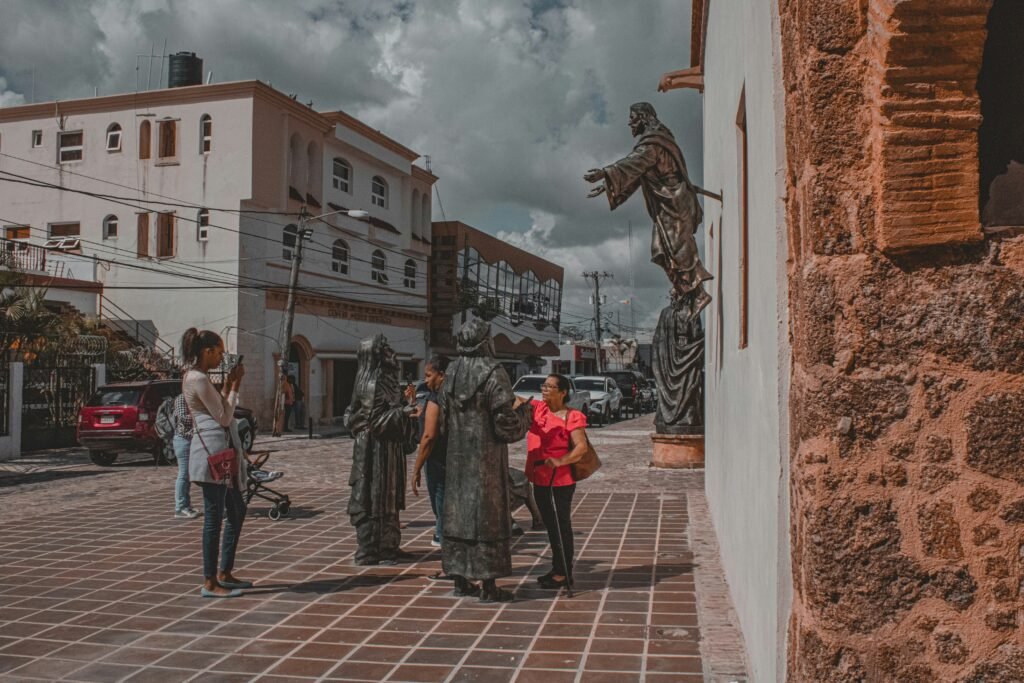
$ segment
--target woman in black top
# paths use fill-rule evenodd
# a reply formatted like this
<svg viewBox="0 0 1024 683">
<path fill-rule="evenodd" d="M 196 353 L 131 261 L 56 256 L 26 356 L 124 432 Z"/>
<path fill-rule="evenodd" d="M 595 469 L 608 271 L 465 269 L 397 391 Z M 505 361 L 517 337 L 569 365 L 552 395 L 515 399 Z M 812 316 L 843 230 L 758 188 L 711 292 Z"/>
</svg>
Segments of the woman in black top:
<svg viewBox="0 0 1024 683">
<path fill-rule="evenodd" d="M 411 487 L 414 495 L 419 496 L 418 489 L 421 484 L 421 470 L 426 466 L 427 486 L 428 495 L 436 520 L 435 532 L 431 545 L 438 548 L 443 534 L 443 510 L 447 437 L 439 428 L 439 418 L 438 393 L 443 383 L 446 371 L 450 361 L 446 356 L 436 355 L 427 362 L 425 372 L 425 382 L 429 391 L 425 408 L 421 414 L 421 427 L 422 435 L 414 468 L 414 474 Z"/>
</svg>

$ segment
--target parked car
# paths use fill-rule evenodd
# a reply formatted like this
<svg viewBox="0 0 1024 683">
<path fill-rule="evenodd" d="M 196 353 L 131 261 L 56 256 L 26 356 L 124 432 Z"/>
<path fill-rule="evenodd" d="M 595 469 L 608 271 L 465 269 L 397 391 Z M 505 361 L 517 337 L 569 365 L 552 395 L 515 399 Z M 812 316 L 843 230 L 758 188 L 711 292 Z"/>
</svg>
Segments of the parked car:
<svg viewBox="0 0 1024 683">
<path fill-rule="evenodd" d="M 643 394 L 647 381 L 639 371 L 633 370 L 615 370 L 601 373 L 602 376 L 612 378 L 621 390 L 623 398 L 623 411 L 634 415 L 638 415 L 650 409 L 650 403 L 645 402 L 645 398 Z"/>
<path fill-rule="evenodd" d="M 578 376 L 573 378 L 577 389 L 589 391 L 592 399 L 591 413 L 603 426 L 611 423 L 613 417 L 618 420 L 621 416 L 623 395 L 613 378 L 602 376 Z"/>
<path fill-rule="evenodd" d="M 513 392 L 518 396 L 542 401 L 541 392 L 541 387 L 548 375 L 523 375 L 514 383 Z M 567 405 L 583 412 L 589 421 L 592 411 L 591 405 L 592 397 L 588 391 L 578 389 L 571 378 L 569 379 L 571 387 Z"/>
<path fill-rule="evenodd" d="M 178 396 L 182 383 L 178 380 L 149 380 L 136 382 L 114 383 L 99 387 L 90 399 L 80 410 L 76 433 L 78 443 L 89 450 L 89 457 L 95 465 L 110 466 L 121 453 L 142 452 L 151 453 L 156 464 L 169 464 L 168 456 L 161 447 L 160 439 L 154 428 L 157 410 L 166 398 Z M 239 435 L 246 451 L 251 451 L 257 428 L 257 422 L 252 410 L 236 406 L 233 417 L 240 420 Z"/>
</svg>

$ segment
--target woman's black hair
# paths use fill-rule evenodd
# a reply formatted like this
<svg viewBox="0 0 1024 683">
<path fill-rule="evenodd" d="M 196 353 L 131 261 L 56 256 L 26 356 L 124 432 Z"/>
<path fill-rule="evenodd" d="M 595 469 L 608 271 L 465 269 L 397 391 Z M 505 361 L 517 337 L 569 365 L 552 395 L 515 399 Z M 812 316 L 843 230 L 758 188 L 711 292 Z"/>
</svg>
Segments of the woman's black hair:
<svg viewBox="0 0 1024 683">
<path fill-rule="evenodd" d="M 446 356 L 438 354 L 431 357 L 427 362 L 427 366 L 431 367 L 436 372 L 441 373 L 445 373 L 450 363 L 450 359 Z"/>
<path fill-rule="evenodd" d="M 197 364 L 204 349 L 220 346 L 223 342 L 219 335 L 212 331 L 208 330 L 204 330 L 200 331 L 193 327 L 186 330 L 182 338 L 181 347 L 183 363 L 188 366 L 193 366 Z"/>
<path fill-rule="evenodd" d="M 569 380 L 565 375 L 554 373 L 548 375 L 549 378 L 555 378 L 559 391 L 563 392 L 567 394 L 571 391 L 571 385 Z"/>
</svg>

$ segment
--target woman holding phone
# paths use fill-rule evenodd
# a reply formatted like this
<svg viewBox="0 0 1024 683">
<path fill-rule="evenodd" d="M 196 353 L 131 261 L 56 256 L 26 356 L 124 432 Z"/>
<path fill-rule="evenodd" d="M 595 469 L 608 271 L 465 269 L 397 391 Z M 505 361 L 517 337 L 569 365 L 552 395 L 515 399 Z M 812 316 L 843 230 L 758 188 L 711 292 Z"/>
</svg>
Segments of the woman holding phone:
<svg viewBox="0 0 1024 683">
<path fill-rule="evenodd" d="M 189 478 L 202 488 L 205 514 L 202 537 L 204 580 L 200 593 L 204 598 L 239 597 L 241 589 L 251 587 L 253 583 L 238 579 L 232 572 L 246 508 L 242 495 L 246 478 L 246 460 L 243 453 L 237 453 L 238 473 L 233 477 L 218 480 L 211 474 L 208 458 L 229 448 L 227 427 L 233 426 L 233 415 L 240 385 L 245 373 L 244 367 L 239 363 L 229 372 L 219 392 L 207 373 L 221 365 L 225 351 L 222 339 L 213 331 L 190 328 L 182 337 L 182 356 L 188 369 L 183 380 L 183 391 L 187 408 L 193 419 L 194 427 L 189 456 Z"/>
</svg>

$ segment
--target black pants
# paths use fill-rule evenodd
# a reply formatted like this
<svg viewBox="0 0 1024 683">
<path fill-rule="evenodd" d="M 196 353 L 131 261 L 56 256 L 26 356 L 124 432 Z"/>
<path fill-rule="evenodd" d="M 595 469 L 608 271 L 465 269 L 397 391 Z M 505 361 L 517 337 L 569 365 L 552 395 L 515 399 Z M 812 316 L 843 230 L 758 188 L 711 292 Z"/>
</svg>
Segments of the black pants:
<svg viewBox="0 0 1024 683">
<path fill-rule="evenodd" d="M 574 539 L 570 516 L 573 496 L 577 485 L 573 484 L 568 486 L 556 486 L 551 490 L 545 486 L 533 485 L 534 497 L 542 518 L 546 526 L 552 551 L 554 573 L 560 575 L 567 576 L 574 562 Z M 552 491 L 553 489 L 554 506 L 552 506 Z M 563 552 L 567 567 L 563 564 Z M 559 529 L 563 544 L 560 544 Z"/>
<path fill-rule="evenodd" d="M 223 573 L 232 571 L 246 510 L 244 499 L 240 491 L 236 488 L 220 484 L 198 482 L 203 491 L 204 503 L 203 548 L 204 574 L 206 578 L 216 577 L 218 567 Z M 225 519 L 223 539 L 221 539 L 221 526 Z"/>
<path fill-rule="evenodd" d="M 290 431 L 290 426 L 291 418 L 293 410 L 293 405 L 285 405 L 284 410 L 283 428 L 281 429 L 284 431 Z"/>
</svg>

